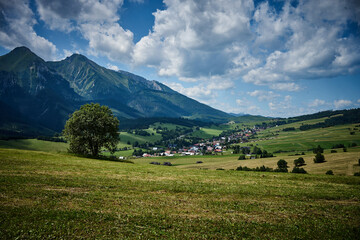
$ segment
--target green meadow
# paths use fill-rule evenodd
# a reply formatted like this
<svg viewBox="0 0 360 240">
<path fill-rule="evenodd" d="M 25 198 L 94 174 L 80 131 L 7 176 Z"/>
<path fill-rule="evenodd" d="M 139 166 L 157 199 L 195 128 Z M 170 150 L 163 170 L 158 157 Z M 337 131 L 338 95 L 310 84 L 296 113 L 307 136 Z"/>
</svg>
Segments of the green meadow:
<svg viewBox="0 0 360 240">
<path fill-rule="evenodd" d="M 134 161 L 135 164 L 76 157 L 68 154 L 10 149 L 0 149 L 0 215 L 0 239 L 181 239 L 345 239 L 357 239 L 360 233 L 360 178 L 352 176 L 335 176 L 307 174 L 242 172 L 230 170 L 219 171 L 215 170 L 185 169 L 180 167 L 156 166 Z"/>
<path fill-rule="evenodd" d="M 303 131 L 297 130 L 301 124 L 312 124 L 325 119 L 317 119 L 284 125 L 259 132 L 251 141 L 240 146 L 257 146 L 270 152 L 283 151 L 270 158 L 238 160 L 239 154 L 231 154 L 232 149 L 217 155 L 160 157 L 131 159 L 132 163 L 78 157 L 67 153 L 68 144 L 31 139 L 0 141 L 0 239 L 274 239 L 357 239 L 360 234 L 360 177 L 354 176 L 360 169 L 360 133 L 356 124 L 314 129 Z M 263 166 L 276 168 L 278 159 L 287 160 L 290 172 L 294 166 L 294 160 L 302 156 L 306 162 L 303 167 L 309 174 L 234 171 L 239 166 L 253 168 Z M 153 129 L 160 126 L 171 130 L 182 126 L 156 123 L 146 130 L 151 136 L 142 136 L 121 131 L 119 148 L 129 147 L 135 142 L 141 143 L 158 141 L 162 137 Z M 224 130 L 242 126 L 236 124 L 200 128 L 191 134 L 202 139 L 217 136 Z M 315 163 L 312 149 L 319 144 L 324 148 L 325 163 Z M 343 144 L 348 147 L 346 152 L 339 148 L 332 154 L 331 149 L 334 144 Z M 116 152 L 115 156 L 131 156 L 134 149 Z M 149 162 L 171 162 L 173 166 L 154 165 Z M 286 127 L 296 127 L 295 131 L 283 132 Z M 335 175 L 326 175 L 327 170 L 332 170 Z"/>
<path fill-rule="evenodd" d="M 355 142 L 359 147 L 360 143 L 360 132 L 358 127 L 354 127 L 359 124 L 351 124 L 335 126 L 327 128 L 320 128 L 303 131 L 298 130 L 286 132 L 281 130 L 284 128 L 294 126 L 295 124 L 289 124 L 276 128 L 271 128 L 258 133 L 256 139 L 251 141 L 262 148 L 272 152 L 278 151 L 295 152 L 307 151 L 316 147 L 319 145 L 324 148 L 330 149 L 337 144 L 343 144 L 347 147 Z M 354 131 L 353 135 L 349 134 Z M 300 125 L 297 122 L 296 125 Z"/>
</svg>

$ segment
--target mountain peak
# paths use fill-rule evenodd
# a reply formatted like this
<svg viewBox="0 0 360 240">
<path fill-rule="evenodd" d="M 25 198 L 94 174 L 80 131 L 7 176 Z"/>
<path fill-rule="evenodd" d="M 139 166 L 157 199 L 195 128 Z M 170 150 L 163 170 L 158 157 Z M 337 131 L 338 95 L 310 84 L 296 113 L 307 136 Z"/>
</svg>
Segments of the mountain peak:
<svg viewBox="0 0 360 240">
<path fill-rule="evenodd" d="M 86 60 L 89 60 L 87 57 L 81 54 L 75 53 L 74 53 L 70 56 L 66 58 L 71 60 L 74 59 Z"/>
<path fill-rule="evenodd" d="M 10 53 L 14 52 L 15 54 L 15 52 L 28 53 L 32 53 L 34 54 L 30 49 L 25 46 L 19 46 L 21 47 L 17 47 L 13 49 Z"/>
<path fill-rule="evenodd" d="M 22 47 L 17 47 L 7 54 L 0 57 L 0 70 L 12 70 L 12 71 L 16 70 L 25 69 L 30 66 L 35 62 L 44 62 L 44 60 L 39 57 L 28 48 L 24 46 L 20 46 Z"/>
<path fill-rule="evenodd" d="M 9 53 L 6 55 L 13 55 L 14 57 L 31 58 L 32 60 L 37 59 L 41 59 L 43 62 L 43 59 L 42 59 L 34 53 L 28 48 L 24 46 L 20 46 L 22 47 L 17 47 L 15 48 Z"/>
</svg>

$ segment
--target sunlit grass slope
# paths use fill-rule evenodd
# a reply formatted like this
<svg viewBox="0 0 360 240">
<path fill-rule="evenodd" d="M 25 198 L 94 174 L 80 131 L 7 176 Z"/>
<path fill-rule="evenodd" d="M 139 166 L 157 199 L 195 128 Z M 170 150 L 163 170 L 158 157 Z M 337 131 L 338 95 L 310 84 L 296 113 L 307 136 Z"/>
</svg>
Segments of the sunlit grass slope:
<svg viewBox="0 0 360 240">
<path fill-rule="evenodd" d="M 281 158 L 288 162 L 289 172 L 294 168 L 294 160 L 300 157 L 304 158 L 306 165 L 302 166 L 308 173 L 315 174 L 325 174 L 328 170 L 332 170 L 337 175 L 352 175 L 356 172 L 360 172 L 360 167 L 358 164 L 358 159 L 360 159 L 360 148 L 352 148 L 347 152 L 342 152 L 342 149 L 337 149 L 338 153 L 332 153 L 328 150 L 325 151 L 325 158 L 326 162 L 322 163 L 314 163 L 313 160 L 315 155 L 311 152 L 307 152 L 306 155 L 296 156 L 291 156 L 280 154 L 275 157 L 269 158 L 263 158 L 242 160 L 238 160 L 239 154 L 235 155 L 202 156 L 188 157 L 176 157 L 148 158 L 136 159 L 135 162 L 141 164 L 148 164 L 153 161 L 157 161 L 161 163 L 165 162 L 170 162 L 178 168 L 199 169 L 216 169 L 220 168 L 227 169 L 235 169 L 240 166 L 244 167 L 245 166 L 252 168 L 264 166 L 269 167 L 274 169 L 277 168 L 277 163 Z M 203 163 L 196 163 L 201 162 Z"/>
<path fill-rule="evenodd" d="M 0 140 L 0 148 L 7 148 L 18 149 L 31 150 L 47 152 L 66 152 L 68 148 L 68 144 L 67 143 L 46 141 L 34 139 L 17 139 L 15 140 Z"/>
<path fill-rule="evenodd" d="M 360 178 L 347 176 L 303 175 L 280 173 L 259 173 L 251 172 L 181 169 L 174 167 L 124 163 L 80 158 L 68 155 L 21 150 L 0 149 L 0 239 L 7 239 L 160 239 L 327 239 L 357 239 L 360 233 Z"/>
<path fill-rule="evenodd" d="M 330 148 L 336 144 L 342 143 L 346 146 L 353 143 L 360 145 L 360 128 L 355 126 L 360 124 L 353 124 L 341 125 L 332 127 L 324 128 L 320 128 L 303 131 L 298 130 L 286 132 L 282 131 L 283 128 L 291 126 L 295 124 L 288 124 L 290 125 L 285 125 L 278 129 L 276 128 L 271 128 L 261 132 L 257 135 L 260 141 L 256 141 L 256 144 L 270 152 L 279 151 L 279 150 L 291 152 L 292 151 L 306 151 L 320 145 L 324 148 Z M 353 135 L 349 134 L 354 131 Z"/>
</svg>

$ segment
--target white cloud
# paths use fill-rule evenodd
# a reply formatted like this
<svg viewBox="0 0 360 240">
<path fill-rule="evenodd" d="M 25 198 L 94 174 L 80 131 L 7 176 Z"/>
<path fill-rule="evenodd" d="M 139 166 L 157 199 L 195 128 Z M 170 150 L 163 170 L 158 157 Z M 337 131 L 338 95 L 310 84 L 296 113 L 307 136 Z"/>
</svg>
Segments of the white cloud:
<svg viewBox="0 0 360 240">
<path fill-rule="evenodd" d="M 155 19 L 155 24 L 151 33 L 147 36 L 142 38 L 135 46 L 133 56 L 134 63 L 138 65 L 143 64 L 148 66 L 157 68 L 159 76 L 177 76 L 183 80 L 194 79 L 217 76 L 227 76 L 231 74 L 238 74 L 254 67 L 259 61 L 249 53 L 250 51 L 246 44 L 253 36 L 250 27 L 251 14 L 254 7 L 252 2 L 246 1 L 228 1 L 222 2 L 214 0 L 210 0 L 206 2 L 190 1 L 191 0 L 182 1 L 166 0 L 167 9 L 154 13 Z"/>
<path fill-rule="evenodd" d="M 24 46 L 28 47 L 38 55 L 46 60 L 52 60 L 55 58 L 57 49 L 55 45 L 51 42 L 43 37 L 39 36 L 35 31 L 33 27 L 38 22 L 36 22 L 34 14 L 30 8 L 28 0 L 16 0 L 12 1 L 4 0 L 0 0 L 0 45 L 8 49 L 12 49 L 19 46 Z"/>
<path fill-rule="evenodd" d="M 189 97 L 201 102 L 208 104 L 216 102 L 215 100 L 216 94 L 211 89 L 207 88 L 203 85 L 196 85 L 192 87 L 187 88 L 185 87 L 181 84 L 172 82 L 173 83 L 168 83 L 167 85 L 174 90 Z"/>
<path fill-rule="evenodd" d="M 123 0 L 111 0 L 103 1 L 97 0 L 79 1 L 65 0 L 67 1 L 59 0 L 48 1 L 46 0 L 37 0 L 38 11 L 41 19 L 45 22 L 50 29 L 63 31 L 64 32 L 79 31 L 85 39 L 89 41 L 89 53 L 96 56 L 101 55 L 105 56 L 112 60 L 130 62 L 130 57 L 133 47 L 133 33 L 128 30 L 124 30 L 118 23 L 119 19 L 118 10 L 123 5 Z"/>
<path fill-rule="evenodd" d="M 339 109 L 348 107 L 352 105 L 352 101 L 348 100 L 344 100 L 342 99 L 340 100 L 336 100 L 334 101 L 334 105 L 335 109 Z"/>
<path fill-rule="evenodd" d="M 273 101 L 268 103 L 268 106 L 273 113 L 274 114 L 283 116 L 285 115 L 289 115 L 289 113 L 294 111 L 296 108 L 292 103 L 292 96 L 288 95 L 286 95 L 282 101 Z"/>
<path fill-rule="evenodd" d="M 260 101 L 269 101 L 280 96 L 281 95 L 277 94 L 272 91 L 265 91 L 259 90 L 255 90 L 252 92 L 247 92 L 247 94 L 253 97 L 258 97 L 256 98 Z"/>
<path fill-rule="evenodd" d="M 107 64 L 107 68 L 115 71 L 119 71 L 120 69 L 115 65 L 113 65 L 109 63 Z"/>
<path fill-rule="evenodd" d="M 360 99 L 359 100 L 358 98 L 357 103 L 360 103 Z"/>
<path fill-rule="evenodd" d="M 315 99 L 307 105 L 310 107 L 318 107 L 324 105 L 325 105 L 325 101 L 320 99 Z"/>
<path fill-rule="evenodd" d="M 286 0 L 281 9 L 276 9 L 267 1 L 263 1 L 255 7 L 253 1 L 241 0 L 206 0 L 202 1 L 186 0 L 165 0 L 166 9 L 153 13 L 155 20 L 152 30 L 134 45 L 134 36 L 132 32 L 123 28 L 120 24 L 120 10 L 123 5 L 124 0 L 35 0 L 38 15 L 48 28 L 68 33 L 77 30 L 88 42 L 88 54 L 106 56 L 109 60 L 155 68 L 160 76 L 174 76 L 185 82 L 197 82 L 200 88 L 214 92 L 215 88 L 211 89 L 215 79 L 241 79 L 246 82 L 258 85 L 265 85 L 274 90 L 285 91 L 298 91 L 302 89 L 299 80 L 341 76 L 359 71 L 360 67 L 360 36 L 356 34 L 349 34 L 349 23 L 356 23 L 360 25 L 360 6 L 356 0 L 333 0 L 321 1 L 301 0 L 297 5 Z M 53 58 L 57 48 L 49 41 L 36 34 L 33 28 L 36 22 L 27 0 L 18 0 L 12 1 L 0 0 L 1 11 L 0 16 L 3 23 L 0 29 L 0 44 L 9 49 L 19 45 L 27 45 L 42 57 Z M 234 83 L 229 80 L 218 86 L 226 90 Z M 144 0 L 130 0 L 142 4 Z M 263 97 L 261 102 L 271 98 Z"/>
<path fill-rule="evenodd" d="M 272 84 L 269 86 L 271 89 L 283 91 L 299 91 L 301 89 L 299 85 L 295 83 L 291 82 L 293 83 L 278 83 Z"/>
<path fill-rule="evenodd" d="M 170 87 L 175 90 L 189 97 L 199 101 L 203 103 L 212 105 L 215 107 L 217 107 L 219 101 L 217 99 L 219 91 L 227 90 L 234 87 L 234 82 L 228 79 L 221 79 L 214 76 L 206 80 L 205 78 L 200 80 L 200 83 L 196 84 L 192 84 L 192 87 L 185 87 L 180 83 L 175 82 L 171 82 L 165 83 Z"/>
<path fill-rule="evenodd" d="M 287 102 L 291 101 L 292 99 L 293 98 L 289 95 L 287 95 L 284 97 L 284 101 Z"/>
<path fill-rule="evenodd" d="M 358 21 L 357 13 L 360 11 L 360 5 L 352 1 L 330 0 L 332 1 L 300 1 L 297 7 L 293 7 L 289 2 L 285 2 L 282 12 L 278 13 L 265 2 L 261 4 L 256 10 L 254 14 L 254 19 L 257 24 L 256 31 L 258 35 L 255 41 L 256 47 L 265 50 L 263 56 L 266 60 L 263 65 L 253 69 L 243 76 L 245 81 L 260 85 L 270 85 L 272 89 L 281 88 L 293 91 L 300 90 L 293 81 L 304 79 L 310 79 L 328 77 L 333 77 L 354 72 L 360 67 L 360 45 L 358 36 L 351 36 L 343 37 L 346 30 L 346 25 L 348 20 Z M 283 84 L 294 84 L 287 86 Z"/>
<path fill-rule="evenodd" d="M 239 106 L 244 106 L 248 105 L 248 102 L 246 100 L 242 99 L 236 99 L 236 104 Z"/>
</svg>

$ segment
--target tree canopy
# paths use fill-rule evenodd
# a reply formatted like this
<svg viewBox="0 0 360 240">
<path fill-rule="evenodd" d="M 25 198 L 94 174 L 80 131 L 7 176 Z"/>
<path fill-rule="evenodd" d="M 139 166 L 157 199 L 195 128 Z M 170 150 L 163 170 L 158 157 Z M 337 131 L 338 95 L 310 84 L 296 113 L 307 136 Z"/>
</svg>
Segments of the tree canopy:
<svg viewBox="0 0 360 240">
<path fill-rule="evenodd" d="M 119 127 L 119 121 L 113 114 L 109 107 L 105 106 L 100 106 L 100 104 L 90 103 L 92 104 L 86 104 L 80 107 L 80 110 L 75 111 L 70 117 L 70 118 L 66 123 L 63 133 L 65 137 L 70 143 L 69 151 L 77 154 L 98 156 L 102 148 L 108 149 L 111 153 L 115 152 L 117 144 L 119 141 L 119 135 L 118 131 Z"/>
</svg>

